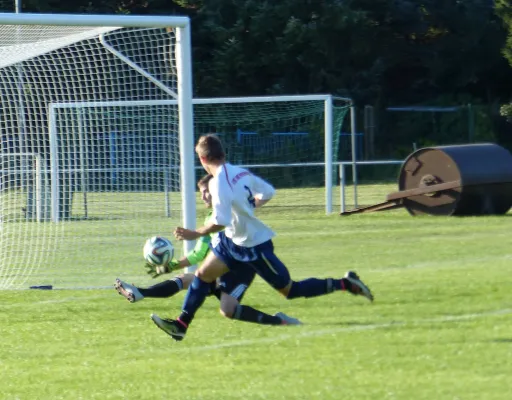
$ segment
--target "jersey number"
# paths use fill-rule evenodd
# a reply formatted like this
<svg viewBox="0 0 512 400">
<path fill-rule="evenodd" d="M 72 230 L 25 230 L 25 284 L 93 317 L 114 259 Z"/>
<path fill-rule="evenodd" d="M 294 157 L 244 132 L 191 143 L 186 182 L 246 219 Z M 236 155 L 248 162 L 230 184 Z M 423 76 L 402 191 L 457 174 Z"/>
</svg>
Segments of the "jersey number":
<svg viewBox="0 0 512 400">
<path fill-rule="evenodd" d="M 249 187 L 248 186 L 244 186 L 244 188 L 248 191 L 248 195 L 247 199 L 250 205 L 254 208 L 256 207 L 256 204 L 255 199 Z"/>
</svg>

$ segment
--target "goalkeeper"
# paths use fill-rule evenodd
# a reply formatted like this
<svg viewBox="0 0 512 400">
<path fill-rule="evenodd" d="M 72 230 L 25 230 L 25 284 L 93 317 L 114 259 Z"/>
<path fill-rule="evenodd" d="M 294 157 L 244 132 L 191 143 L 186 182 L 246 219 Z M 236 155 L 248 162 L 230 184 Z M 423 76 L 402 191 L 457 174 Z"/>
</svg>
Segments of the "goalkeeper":
<svg viewBox="0 0 512 400">
<path fill-rule="evenodd" d="M 268 325 L 282 325 L 301 324 L 298 320 L 280 312 L 274 315 L 270 315 L 240 303 L 247 289 L 251 284 L 255 276 L 255 272 L 251 268 L 243 271 L 230 271 L 219 278 L 211 284 L 209 295 L 215 295 L 220 301 L 220 313 L 228 318 Z M 187 290 L 196 275 L 189 273 L 185 273 L 147 288 L 143 288 L 128 284 L 120 279 L 116 279 L 115 288 L 118 293 L 133 303 L 148 297 L 157 298 L 168 298 L 183 290 Z M 148 263 L 146 265 L 147 273 L 154 278 L 199 263 L 204 260 L 209 251 L 209 245 L 213 235 L 200 237 L 193 250 L 179 260 L 174 259 L 170 261 L 168 265 L 156 267 Z M 199 180 L 198 185 L 202 200 L 208 209 L 212 208 L 211 196 L 208 185 L 213 175 L 207 175 Z M 210 211 L 205 219 L 205 224 L 210 220 L 212 212 Z"/>
</svg>

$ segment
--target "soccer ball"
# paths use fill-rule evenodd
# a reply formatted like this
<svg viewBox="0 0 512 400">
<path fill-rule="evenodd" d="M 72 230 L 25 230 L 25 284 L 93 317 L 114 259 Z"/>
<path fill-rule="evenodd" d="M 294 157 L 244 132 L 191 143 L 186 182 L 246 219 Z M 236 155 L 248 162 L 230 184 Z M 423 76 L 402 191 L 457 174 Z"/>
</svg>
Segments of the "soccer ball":
<svg viewBox="0 0 512 400">
<path fill-rule="evenodd" d="M 156 266 L 167 265 L 169 261 L 173 258 L 174 254 L 174 248 L 171 242 L 166 238 L 158 236 L 155 236 L 148 239 L 145 244 L 143 250 L 143 254 L 146 261 L 152 265 Z"/>
</svg>

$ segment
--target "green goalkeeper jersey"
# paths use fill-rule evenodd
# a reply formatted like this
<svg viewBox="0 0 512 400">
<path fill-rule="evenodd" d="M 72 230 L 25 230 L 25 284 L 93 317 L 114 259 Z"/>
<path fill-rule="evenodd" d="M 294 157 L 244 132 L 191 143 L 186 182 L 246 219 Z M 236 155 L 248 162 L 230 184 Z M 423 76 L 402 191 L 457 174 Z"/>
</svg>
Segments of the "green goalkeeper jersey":
<svg viewBox="0 0 512 400">
<path fill-rule="evenodd" d="M 213 234 L 202 236 L 198 239 L 195 246 L 193 250 L 188 253 L 186 257 L 191 265 L 195 265 L 204 260 L 209 250 L 209 244 L 212 238 L 216 233 Z M 208 224 L 212 216 L 212 211 L 211 210 L 205 218 L 204 225 Z"/>
</svg>

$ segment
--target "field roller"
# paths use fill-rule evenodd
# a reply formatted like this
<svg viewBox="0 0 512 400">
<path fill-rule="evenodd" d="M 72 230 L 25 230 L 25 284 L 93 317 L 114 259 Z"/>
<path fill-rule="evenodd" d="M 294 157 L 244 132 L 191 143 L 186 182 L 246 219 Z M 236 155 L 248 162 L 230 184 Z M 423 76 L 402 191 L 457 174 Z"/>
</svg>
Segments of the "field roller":
<svg viewBox="0 0 512 400">
<path fill-rule="evenodd" d="M 508 150 L 496 144 L 486 143 L 482 144 L 460 145 L 422 148 L 409 155 L 403 164 L 399 173 L 398 182 L 399 191 L 388 194 L 385 202 L 344 212 L 340 215 L 388 210 L 405 207 L 411 215 L 427 214 L 449 216 L 502 215 L 508 212 L 512 205 L 512 155 Z"/>
</svg>

